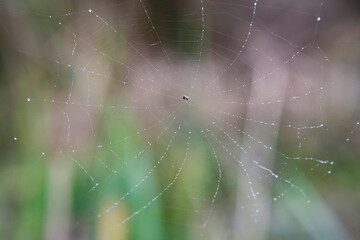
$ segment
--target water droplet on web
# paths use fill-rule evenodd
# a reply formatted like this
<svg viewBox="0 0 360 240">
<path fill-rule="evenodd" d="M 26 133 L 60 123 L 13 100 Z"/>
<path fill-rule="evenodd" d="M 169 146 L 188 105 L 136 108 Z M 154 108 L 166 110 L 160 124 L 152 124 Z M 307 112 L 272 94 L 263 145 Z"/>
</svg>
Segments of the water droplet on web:
<svg viewBox="0 0 360 240">
<path fill-rule="evenodd" d="M 14 137 L 13 140 L 16 141 L 17 141 L 17 137 Z"/>
<path fill-rule="evenodd" d="M 32 100 L 29 98 L 27 98 L 27 102 L 30 102 Z"/>
<path fill-rule="evenodd" d="M 350 140 L 350 138 L 347 138 L 346 141 L 349 142 Z"/>
<path fill-rule="evenodd" d="M 321 17 L 319 16 L 317 19 L 317 21 L 321 21 Z"/>
</svg>

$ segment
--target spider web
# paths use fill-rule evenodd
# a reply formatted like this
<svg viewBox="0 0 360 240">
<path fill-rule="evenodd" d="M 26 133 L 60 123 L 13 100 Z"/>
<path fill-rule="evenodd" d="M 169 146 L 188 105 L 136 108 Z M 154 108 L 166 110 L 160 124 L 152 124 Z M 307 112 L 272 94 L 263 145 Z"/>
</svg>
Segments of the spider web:
<svg viewBox="0 0 360 240">
<path fill-rule="evenodd" d="M 333 118 L 331 102 L 339 95 L 337 86 L 345 81 L 345 77 L 337 70 L 319 43 L 323 21 L 324 4 L 317 1 L 303 1 L 299 3 L 276 1 L 212 1 L 208 0 L 177 2 L 140 0 L 117 3 L 94 3 L 91 7 L 71 6 L 72 11 L 55 11 L 50 15 L 7 8 L 12 14 L 22 16 L 30 15 L 36 22 L 34 32 L 43 31 L 36 51 L 18 42 L 21 54 L 46 72 L 28 83 L 22 104 L 31 117 L 27 118 L 26 125 L 38 129 L 33 135 L 12 137 L 14 142 L 31 145 L 36 135 L 43 143 L 29 148 L 50 164 L 49 196 L 49 208 L 59 203 L 63 188 L 55 189 L 60 179 L 71 179 L 76 197 L 71 204 L 77 209 L 73 217 L 75 230 L 91 228 L 101 221 L 105 223 L 107 231 L 115 233 L 119 231 L 142 238 L 165 226 L 169 226 L 196 238 L 215 238 L 246 235 L 252 225 L 258 230 L 269 223 L 271 205 L 294 197 L 302 204 L 311 205 L 312 199 L 308 192 L 309 184 L 303 179 L 317 179 L 326 182 L 326 176 L 332 173 L 336 159 L 331 146 L 335 140 L 344 144 L 358 137 L 358 122 L 354 116 L 350 119 Z M 347 134 L 339 137 L 340 131 Z M 147 226 L 155 226 L 150 231 Z"/>
</svg>

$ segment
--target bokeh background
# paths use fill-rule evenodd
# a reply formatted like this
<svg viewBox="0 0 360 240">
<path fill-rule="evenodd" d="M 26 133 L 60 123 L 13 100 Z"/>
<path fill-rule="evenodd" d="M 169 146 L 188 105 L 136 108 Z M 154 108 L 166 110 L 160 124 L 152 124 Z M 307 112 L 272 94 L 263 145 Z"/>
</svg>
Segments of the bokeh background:
<svg viewBox="0 0 360 240">
<path fill-rule="evenodd" d="M 253 16 L 254 1 L 76 1 L 6 0 L 0 3 L 0 147 L 0 239 L 357 239 L 360 235 L 359 151 L 360 137 L 359 81 L 360 71 L 360 9 L 358 1 L 327 0 L 321 1 L 284 1 L 278 0 L 260 1 Z M 176 175 L 187 152 L 187 162 L 174 185 L 149 206 L 129 221 L 124 221 L 161 193 Z M 250 197 L 248 180 L 243 168 L 225 151 L 224 146 L 246 165 L 254 186 L 260 193 L 256 201 Z M 254 164 L 254 160 L 300 188 L 306 196 L 286 182 L 275 181 L 270 174 Z M 162 157 L 162 162 L 142 185 L 131 190 Z M 315 161 L 285 159 L 284 155 L 298 158 L 311 157 L 329 162 L 325 165 Z M 283 127 L 289 125 L 314 127 L 301 130 Z M 280 104 L 244 104 L 266 102 L 280 100 Z M 283 63 L 298 51 L 302 51 L 288 64 Z M 258 144 L 244 134 L 249 133 L 262 143 Z M 190 150 L 186 151 L 189 131 L 191 131 Z M 124 200 L 117 202 L 127 191 L 132 191 Z M 266 151 L 264 144 L 273 147 L 277 151 Z M 182 95 L 190 95 L 189 103 L 182 100 Z M 233 120 L 226 113 L 242 117 Z M 204 9 L 204 29 L 202 25 L 202 5 Z M 240 133 L 226 123 L 239 127 Z M 252 21 L 251 36 L 246 38 Z M 300 99 L 293 101 L 290 97 L 299 95 Z M 241 57 L 233 62 L 242 48 Z M 217 161 L 221 164 L 221 180 Z M 233 141 L 248 151 L 242 151 Z"/>
</svg>

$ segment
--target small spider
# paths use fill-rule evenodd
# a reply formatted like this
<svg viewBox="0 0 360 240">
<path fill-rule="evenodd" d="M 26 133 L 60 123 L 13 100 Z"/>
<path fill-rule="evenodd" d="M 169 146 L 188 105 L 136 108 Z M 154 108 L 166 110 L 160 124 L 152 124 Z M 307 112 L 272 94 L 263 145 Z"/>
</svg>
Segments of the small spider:
<svg viewBox="0 0 360 240">
<path fill-rule="evenodd" d="M 185 95 L 181 98 L 184 100 L 189 101 L 189 97 Z"/>
</svg>

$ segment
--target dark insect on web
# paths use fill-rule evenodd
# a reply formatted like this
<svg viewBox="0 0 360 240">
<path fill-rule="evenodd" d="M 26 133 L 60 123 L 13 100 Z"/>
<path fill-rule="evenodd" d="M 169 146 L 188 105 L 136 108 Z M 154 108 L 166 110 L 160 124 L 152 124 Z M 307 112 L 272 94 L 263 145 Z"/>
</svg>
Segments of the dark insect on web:
<svg viewBox="0 0 360 240">
<path fill-rule="evenodd" d="M 189 97 L 185 95 L 181 98 L 184 100 L 189 101 Z"/>
</svg>

